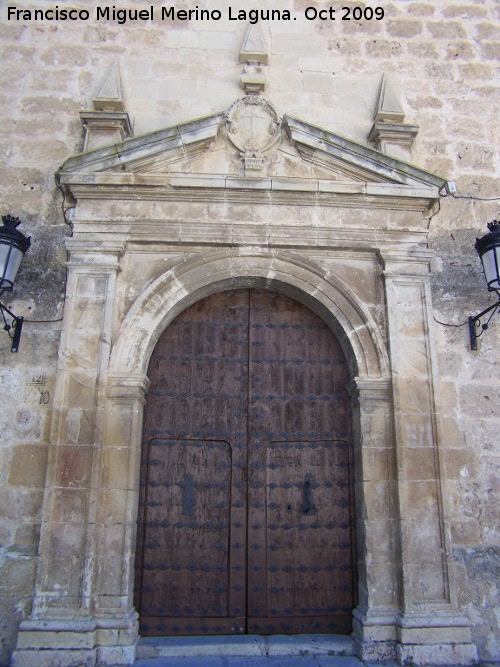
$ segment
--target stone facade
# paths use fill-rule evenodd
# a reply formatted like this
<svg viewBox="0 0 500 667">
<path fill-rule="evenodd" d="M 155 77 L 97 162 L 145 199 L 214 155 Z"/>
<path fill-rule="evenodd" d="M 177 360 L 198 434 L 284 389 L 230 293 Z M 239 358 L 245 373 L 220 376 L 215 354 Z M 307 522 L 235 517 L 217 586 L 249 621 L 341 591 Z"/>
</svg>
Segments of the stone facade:
<svg viewBox="0 0 500 667">
<path fill-rule="evenodd" d="M 354 613 L 354 634 L 359 654 L 366 659 L 398 659 L 401 664 L 459 664 L 500 660 L 498 509 L 498 325 L 495 321 L 480 339 L 479 352 L 470 352 L 467 326 L 455 327 L 494 301 L 486 290 L 473 244 L 498 214 L 498 2 L 383 2 L 384 18 L 342 20 L 340 4 L 333 19 L 307 19 L 323 6 L 298 0 L 276 3 L 282 18 L 254 23 L 229 20 L 227 4 L 208 1 L 202 8 L 221 11 L 221 20 L 161 20 L 161 6 L 150 21 L 97 20 L 94 2 L 87 21 L 16 20 L 2 8 L 2 213 L 20 216 L 33 241 L 12 294 L 2 296 L 9 308 L 26 319 L 19 352 L 12 355 L 6 332 L 0 341 L 0 473 L 0 664 L 18 665 L 125 665 L 133 663 L 138 630 L 132 591 L 142 418 L 149 358 L 159 336 L 176 314 L 205 296 L 230 287 L 269 287 L 297 299 L 319 314 L 338 336 L 350 364 L 355 446 L 359 603 Z M 50 8 L 41 0 L 22 9 Z"/>
</svg>

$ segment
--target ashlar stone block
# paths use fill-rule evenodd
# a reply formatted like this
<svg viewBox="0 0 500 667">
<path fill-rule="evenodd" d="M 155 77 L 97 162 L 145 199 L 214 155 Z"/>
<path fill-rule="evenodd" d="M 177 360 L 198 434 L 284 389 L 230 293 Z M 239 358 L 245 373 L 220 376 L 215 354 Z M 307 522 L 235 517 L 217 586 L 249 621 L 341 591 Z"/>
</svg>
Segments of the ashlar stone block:
<svg viewBox="0 0 500 667">
<path fill-rule="evenodd" d="M 411 662 L 416 665 L 421 666 L 432 664 L 437 665 L 471 665 L 477 663 L 477 649 L 473 644 L 467 643 L 445 644 L 428 645 L 415 644 L 407 645 L 397 644 L 397 654 L 398 662 L 403 665 Z"/>
<path fill-rule="evenodd" d="M 8 482 L 13 486 L 43 487 L 45 482 L 47 455 L 47 447 L 43 445 L 39 444 L 37 445 L 24 445 L 16 447 L 13 452 L 13 456 L 11 461 Z"/>
<path fill-rule="evenodd" d="M 67 650 L 47 649 L 45 650 L 21 650 L 15 651 L 13 656 L 12 667 L 53 667 L 58 664 L 65 667 L 95 667 L 96 663 L 96 657 L 95 650 Z"/>
</svg>

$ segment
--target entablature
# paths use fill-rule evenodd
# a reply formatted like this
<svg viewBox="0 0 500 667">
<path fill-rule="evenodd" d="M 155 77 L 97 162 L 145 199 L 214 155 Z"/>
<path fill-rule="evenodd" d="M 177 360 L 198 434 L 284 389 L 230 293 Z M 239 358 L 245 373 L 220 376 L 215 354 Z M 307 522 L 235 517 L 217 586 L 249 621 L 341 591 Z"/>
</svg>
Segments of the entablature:
<svg viewBox="0 0 500 667">
<path fill-rule="evenodd" d="M 82 153 L 69 158 L 57 173 L 57 181 L 73 199 L 150 200 L 162 201 L 263 203 L 290 205 L 424 211 L 433 205 L 447 181 L 415 166 L 290 116 L 280 117 L 271 103 L 249 96 L 235 102 L 228 111 Z"/>
</svg>

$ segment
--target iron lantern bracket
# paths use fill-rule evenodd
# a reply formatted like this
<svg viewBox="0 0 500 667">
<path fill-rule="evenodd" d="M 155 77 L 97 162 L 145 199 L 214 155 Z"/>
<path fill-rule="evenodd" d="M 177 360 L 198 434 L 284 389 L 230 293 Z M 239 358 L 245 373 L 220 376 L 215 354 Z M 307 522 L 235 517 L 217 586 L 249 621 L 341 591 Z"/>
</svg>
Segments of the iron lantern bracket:
<svg viewBox="0 0 500 667">
<path fill-rule="evenodd" d="M 491 319 L 500 306 L 500 298 L 499 301 L 489 307 L 478 314 L 474 316 L 469 316 L 469 329 L 471 350 L 476 351 L 478 350 L 477 340 L 484 332 L 488 327 Z M 481 318 L 491 312 L 491 314 L 485 323 L 481 324 Z M 478 328 L 481 331 L 478 333 Z"/>
<path fill-rule="evenodd" d="M 4 330 L 6 330 L 12 340 L 11 352 L 18 352 L 21 335 L 23 326 L 24 318 L 15 316 L 5 305 L 0 302 L 0 309 L 4 323 Z M 11 322 L 8 321 L 6 314 L 11 318 Z M 11 329 L 13 332 L 11 335 Z"/>
</svg>

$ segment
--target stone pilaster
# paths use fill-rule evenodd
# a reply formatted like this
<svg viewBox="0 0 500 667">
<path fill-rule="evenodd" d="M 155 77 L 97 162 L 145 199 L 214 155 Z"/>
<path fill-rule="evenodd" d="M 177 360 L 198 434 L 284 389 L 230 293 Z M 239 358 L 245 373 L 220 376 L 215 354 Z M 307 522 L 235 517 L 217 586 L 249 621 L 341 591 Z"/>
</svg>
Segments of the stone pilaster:
<svg viewBox="0 0 500 667">
<path fill-rule="evenodd" d="M 146 390 L 149 383 L 146 376 L 108 376 L 105 396 L 102 455 L 96 499 L 96 529 L 94 574 L 92 584 L 91 604 L 92 614 L 101 619 L 107 619 L 111 628 L 116 618 L 135 616 L 126 640 L 118 643 L 109 640 L 98 648 L 97 654 L 99 665 L 131 664 L 134 658 L 138 627 L 136 615 L 133 611 L 134 565 L 136 537 L 142 424 Z"/>
<path fill-rule="evenodd" d="M 42 667 L 57 664 L 61 667 L 96 664 L 103 642 L 107 647 L 134 643 L 137 632 L 135 617 L 128 605 L 122 605 L 120 614 L 115 614 L 111 622 L 97 616 L 92 597 L 96 566 L 95 551 L 100 539 L 98 527 L 100 472 L 103 460 L 102 452 L 103 410 L 100 393 L 101 378 L 107 367 L 110 350 L 115 293 L 116 276 L 123 245 L 115 241 L 95 243 L 68 239 L 67 245 L 69 253 L 67 294 L 59 357 L 59 363 L 43 513 L 35 598 L 31 618 L 22 623 L 13 662 L 16 667 Z M 111 664 L 126 664 L 117 659 Z"/>
<path fill-rule="evenodd" d="M 385 378 L 356 378 L 349 388 L 352 400 L 355 450 L 356 506 L 357 526 L 359 593 L 359 604 L 354 613 L 353 633 L 358 655 L 364 660 L 382 660 L 395 659 L 397 634 L 396 620 L 399 598 L 397 573 L 398 569 L 397 516 L 394 499 L 395 493 L 395 461 L 393 445 L 391 381 Z"/>
<path fill-rule="evenodd" d="M 399 517 L 398 528 L 400 555 L 399 585 L 401 610 L 397 619 L 398 634 L 397 655 L 401 665 L 411 660 L 414 664 L 470 664 L 477 658 L 476 649 L 471 640 L 468 623 L 457 611 L 448 528 L 445 515 L 446 501 L 443 495 L 443 463 L 441 459 L 436 356 L 433 343 L 430 286 L 430 252 L 423 250 L 411 254 L 388 252 L 384 255 L 389 347 L 393 381 L 394 426 L 397 481 L 396 505 Z"/>
</svg>

